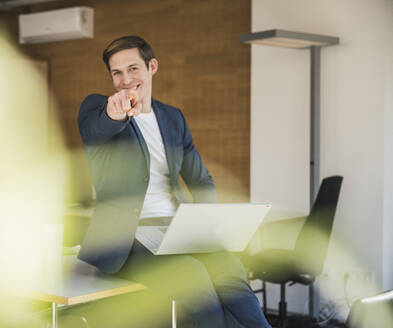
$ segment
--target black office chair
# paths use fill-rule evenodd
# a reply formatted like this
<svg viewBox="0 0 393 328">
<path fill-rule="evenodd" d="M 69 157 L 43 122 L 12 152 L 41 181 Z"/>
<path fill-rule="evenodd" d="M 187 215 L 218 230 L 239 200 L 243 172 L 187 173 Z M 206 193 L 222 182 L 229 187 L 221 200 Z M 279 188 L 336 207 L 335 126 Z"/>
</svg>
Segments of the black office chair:
<svg viewBox="0 0 393 328">
<path fill-rule="evenodd" d="M 346 322 L 346 328 L 367 328 L 371 327 L 376 328 L 389 328 L 393 327 L 393 290 L 389 290 L 377 295 L 360 299 L 355 302 L 352 306 Z"/>
<path fill-rule="evenodd" d="M 340 191 L 343 178 L 340 176 L 334 176 L 323 179 L 316 199 L 313 205 L 310 213 L 306 219 L 297 238 L 294 250 L 278 249 L 267 249 L 261 252 L 251 256 L 246 256 L 244 260 L 246 268 L 252 273 L 252 278 L 262 280 L 263 288 L 253 292 L 263 292 L 263 305 L 264 311 L 266 314 L 266 282 L 281 284 L 281 289 L 279 307 L 279 327 L 285 327 L 287 319 L 287 306 L 285 294 L 287 282 L 291 285 L 298 283 L 309 286 L 309 315 L 313 318 L 314 290 L 314 282 L 316 277 L 322 272 L 327 250 Z"/>
</svg>

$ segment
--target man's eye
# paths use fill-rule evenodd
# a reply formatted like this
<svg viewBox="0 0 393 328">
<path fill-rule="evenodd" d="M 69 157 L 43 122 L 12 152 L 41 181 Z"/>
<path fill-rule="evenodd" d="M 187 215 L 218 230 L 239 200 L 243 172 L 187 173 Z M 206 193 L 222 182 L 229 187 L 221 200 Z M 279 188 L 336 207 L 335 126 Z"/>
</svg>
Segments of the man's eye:
<svg viewBox="0 0 393 328">
<path fill-rule="evenodd" d="M 113 76 L 119 75 L 119 72 L 113 72 Z"/>
</svg>

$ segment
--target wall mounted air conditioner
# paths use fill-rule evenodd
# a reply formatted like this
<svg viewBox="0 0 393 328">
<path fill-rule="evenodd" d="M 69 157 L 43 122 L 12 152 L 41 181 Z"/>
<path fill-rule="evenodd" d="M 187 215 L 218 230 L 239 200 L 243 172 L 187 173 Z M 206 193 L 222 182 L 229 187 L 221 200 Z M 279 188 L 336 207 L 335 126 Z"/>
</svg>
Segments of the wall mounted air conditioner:
<svg viewBox="0 0 393 328">
<path fill-rule="evenodd" d="M 19 39 L 20 43 L 39 43 L 86 38 L 93 38 L 94 34 L 94 12 L 93 8 L 87 7 L 74 7 L 64 9 L 28 14 L 19 15 Z"/>
</svg>

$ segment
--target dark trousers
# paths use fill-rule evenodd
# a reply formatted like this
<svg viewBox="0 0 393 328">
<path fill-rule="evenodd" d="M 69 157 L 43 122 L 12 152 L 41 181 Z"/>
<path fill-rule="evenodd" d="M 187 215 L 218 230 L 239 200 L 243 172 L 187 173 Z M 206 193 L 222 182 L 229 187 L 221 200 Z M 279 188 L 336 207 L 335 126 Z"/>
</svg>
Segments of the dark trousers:
<svg viewBox="0 0 393 328">
<path fill-rule="evenodd" d="M 122 269 L 116 274 L 121 278 L 139 282 L 145 285 L 151 290 L 169 299 L 174 299 L 186 316 L 192 320 L 196 327 L 207 328 L 235 327 L 260 328 L 271 328 L 260 309 L 259 303 L 248 284 L 243 266 L 239 259 L 234 255 L 228 252 L 222 252 L 186 255 L 154 255 L 136 240 L 128 258 Z"/>
</svg>

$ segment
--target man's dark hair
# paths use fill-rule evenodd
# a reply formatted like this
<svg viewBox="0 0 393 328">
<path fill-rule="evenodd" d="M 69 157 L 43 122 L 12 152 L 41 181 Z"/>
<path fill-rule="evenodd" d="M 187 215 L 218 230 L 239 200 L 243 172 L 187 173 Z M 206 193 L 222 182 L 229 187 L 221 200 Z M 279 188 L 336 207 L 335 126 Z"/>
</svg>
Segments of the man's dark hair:
<svg viewBox="0 0 393 328">
<path fill-rule="evenodd" d="M 114 54 L 122 50 L 137 48 L 141 57 L 144 61 L 149 70 L 149 63 L 151 59 L 155 58 L 155 56 L 152 47 L 142 38 L 138 36 L 124 36 L 111 42 L 103 52 L 102 58 L 110 72 L 109 58 Z"/>
</svg>

